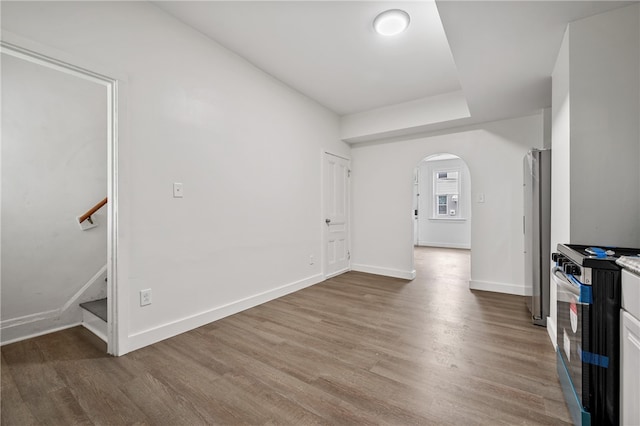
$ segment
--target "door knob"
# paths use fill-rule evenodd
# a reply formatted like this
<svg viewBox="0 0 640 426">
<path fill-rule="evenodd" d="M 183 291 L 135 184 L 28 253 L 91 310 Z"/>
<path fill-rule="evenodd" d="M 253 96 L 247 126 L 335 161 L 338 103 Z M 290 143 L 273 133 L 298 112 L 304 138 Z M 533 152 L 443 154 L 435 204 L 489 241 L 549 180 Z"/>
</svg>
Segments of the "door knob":
<svg viewBox="0 0 640 426">
<path fill-rule="evenodd" d="M 326 220 L 325 218 L 325 223 L 328 224 L 331 222 L 331 219 L 327 218 Z"/>
</svg>

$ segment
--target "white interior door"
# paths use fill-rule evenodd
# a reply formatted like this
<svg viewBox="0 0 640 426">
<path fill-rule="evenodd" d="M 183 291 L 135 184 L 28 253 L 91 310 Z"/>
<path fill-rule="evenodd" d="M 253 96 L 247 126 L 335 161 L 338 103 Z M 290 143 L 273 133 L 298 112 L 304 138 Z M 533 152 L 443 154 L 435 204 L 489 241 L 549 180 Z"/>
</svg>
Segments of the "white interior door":
<svg viewBox="0 0 640 426">
<path fill-rule="evenodd" d="M 349 160 L 326 153 L 324 160 L 324 194 L 325 234 L 324 273 L 326 277 L 334 276 L 349 270 L 350 263 L 349 242 L 349 179 L 350 175 Z"/>
</svg>

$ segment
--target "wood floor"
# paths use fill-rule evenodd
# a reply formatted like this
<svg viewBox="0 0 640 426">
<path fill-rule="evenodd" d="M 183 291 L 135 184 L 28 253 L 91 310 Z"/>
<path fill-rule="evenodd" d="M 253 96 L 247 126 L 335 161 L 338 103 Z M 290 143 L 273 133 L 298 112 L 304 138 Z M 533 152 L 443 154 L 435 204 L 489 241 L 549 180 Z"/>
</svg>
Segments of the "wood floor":
<svg viewBox="0 0 640 426">
<path fill-rule="evenodd" d="M 545 329 L 531 325 L 522 297 L 468 290 L 469 252 L 464 250 L 417 248 L 416 255 L 417 278 L 412 282 L 353 272 L 345 274 L 323 283 L 118 358 L 106 356 L 84 328 L 76 328 L 2 347 L 1 425 L 141 424 L 170 425 L 225 424 L 272 424 L 303 425 L 312 424 L 475 425 L 571 424 L 555 373 L 555 356 Z"/>
</svg>

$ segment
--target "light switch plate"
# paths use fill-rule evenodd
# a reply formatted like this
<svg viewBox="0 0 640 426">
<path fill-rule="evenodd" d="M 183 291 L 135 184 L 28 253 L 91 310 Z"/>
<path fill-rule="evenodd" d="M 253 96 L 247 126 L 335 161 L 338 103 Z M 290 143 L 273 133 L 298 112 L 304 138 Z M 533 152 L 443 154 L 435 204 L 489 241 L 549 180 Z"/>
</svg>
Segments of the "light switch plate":
<svg viewBox="0 0 640 426">
<path fill-rule="evenodd" d="M 182 198 L 183 196 L 183 184 L 181 183 L 177 183 L 177 182 L 173 184 L 173 197 L 176 198 Z"/>
</svg>

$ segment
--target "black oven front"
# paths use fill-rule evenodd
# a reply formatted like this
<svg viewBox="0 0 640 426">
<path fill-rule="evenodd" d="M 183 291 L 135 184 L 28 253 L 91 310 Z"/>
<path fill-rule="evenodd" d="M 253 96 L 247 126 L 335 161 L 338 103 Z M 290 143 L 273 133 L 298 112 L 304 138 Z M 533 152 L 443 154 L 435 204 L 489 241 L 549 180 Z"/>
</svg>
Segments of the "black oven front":
<svg viewBox="0 0 640 426">
<path fill-rule="evenodd" d="M 591 297 L 590 287 L 582 284 L 572 276 L 566 274 L 558 267 L 554 267 L 552 277 L 557 289 L 557 347 L 567 369 L 575 392 L 582 408 L 588 412 L 590 404 L 588 365 L 583 369 L 583 358 L 585 348 L 589 348 L 589 325 Z"/>
<path fill-rule="evenodd" d="M 562 370 L 567 373 L 570 390 L 563 384 L 564 394 L 576 424 L 619 425 L 619 346 L 620 326 L 619 313 L 621 302 L 621 271 L 615 260 L 621 255 L 640 253 L 640 249 L 611 248 L 601 249 L 596 247 L 564 244 L 558 244 L 558 253 L 553 253 L 553 259 L 556 263 L 551 274 L 557 290 L 557 346 L 559 363 L 563 364 L 558 370 L 562 384 Z M 572 402 L 577 400 L 579 407 L 572 407 Z"/>
</svg>

